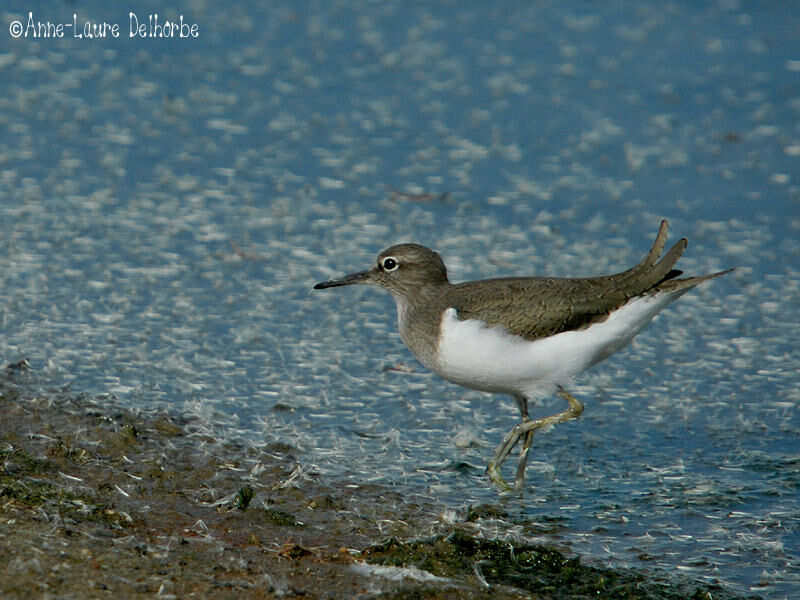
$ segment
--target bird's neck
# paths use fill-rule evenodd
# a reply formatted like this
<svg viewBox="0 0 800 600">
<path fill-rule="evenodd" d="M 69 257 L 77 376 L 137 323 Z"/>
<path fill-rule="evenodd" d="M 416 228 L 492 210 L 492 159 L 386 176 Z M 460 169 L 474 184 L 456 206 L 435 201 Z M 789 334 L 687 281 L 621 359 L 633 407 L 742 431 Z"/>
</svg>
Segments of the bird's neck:
<svg viewBox="0 0 800 600">
<path fill-rule="evenodd" d="M 393 294 L 397 307 L 398 327 L 401 338 L 410 351 L 428 368 L 436 370 L 434 363 L 442 312 L 447 308 L 443 305 L 445 294 L 441 293 L 440 285 L 450 286 L 451 284 L 445 283 L 434 286 L 427 286 L 421 287 L 412 295 L 405 295 Z"/>
</svg>

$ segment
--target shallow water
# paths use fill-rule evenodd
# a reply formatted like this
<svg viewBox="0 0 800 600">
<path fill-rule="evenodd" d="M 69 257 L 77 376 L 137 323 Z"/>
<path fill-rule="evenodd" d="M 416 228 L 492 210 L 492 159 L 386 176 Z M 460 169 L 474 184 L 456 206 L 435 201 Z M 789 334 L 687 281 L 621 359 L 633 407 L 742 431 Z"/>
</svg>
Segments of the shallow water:
<svg viewBox="0 0 800 600">
<path fill-rule="evenodd" d="M 0 125 L 0 361 L 32 360 L 39 385 L 112 396 L 135 407 L 165 406 L 219 423 L 230 437 L 286 442 L 298 448 L 308 471 L 430 496 L 455 509 L 478 503 L 502 503 L 511 517 L 486 535 L 548 538 L 591 558 L 722 582 L 770 598 L 790 598 L 800 583 L 800 437 L 797 330 L 800 325 L 800 190 L 796 176 L 800 151 L 800 18 L 783 3 L 723 2 L 698 6 L 683 3 L 598 6 L 575 2 L 485 4 L 309 3 L 307 15 L 289 3 L 219 9 L 198 1 L 183 5 L 184 19 L 199 24 L 199 37 L 175 40 L 128 38 L 128 11 L 91 3 L 82 5 L 76 20 L 118 22 L 119 39 L 10 38 L 9 23 L 27 19 L 28 5 L 13 2 L 2 9 Z M 455 281 L 509 274 L 589 275 L 628 267 L 648 250 L 661 217 L 670 218 L 672 241 L 686 234 L 691 243 L 680 266 L 692 275 L 737 265 L 737 272 L 704 285 L 669 308 L 625 350 L 581 377 L 571 390 L 587 403 L 582 418 L 536 437 L 524 495 L 499 498 L 483 476 L 484 465 L 517 416 L 512 400 L 464 390 L 428 374 L 401 345 L 390 296 L 371 289 L 310 290 L 321 279 L 367 267 L 381 248 L 409 239 L 440 250 Z M 72 22 L 71 5 L 33 9 L 35 19 Z M 557 399 L 549 399 L 535 413 L 561 410 Z M 136 13 L 164 9 L 145 2 Z M 428 199 L 395 193 L 447 195 Z"/>
</svg>

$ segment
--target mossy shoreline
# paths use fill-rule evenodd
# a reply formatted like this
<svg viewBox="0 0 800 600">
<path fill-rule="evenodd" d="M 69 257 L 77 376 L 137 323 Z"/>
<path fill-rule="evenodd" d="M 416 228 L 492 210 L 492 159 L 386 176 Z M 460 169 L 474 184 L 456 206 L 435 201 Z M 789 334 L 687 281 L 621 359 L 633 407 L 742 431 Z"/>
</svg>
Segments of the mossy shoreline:
<svg viewBox="0 0 800 600">
<path fill-rule="evenodd" d="M 441 518 L 447 509 L 423 498 L 408 498 L 386 487 L 342 485 L 307 473 L 288 444 L 257 447 L 217 441 L 205 424 L 193 418 L 164 413 L 127 411 L 104 398 L 88 398 L 57 391 L 32 393 L 15 384 L 19 369 L 0 371 L 0 556 L 6 575 L 0 579 L 0 597 L 7 598 L 313 598 L 516 598 L 733 599 L 738 597 L 718 587 L 682 581 L 652 580 L 647 574 L 589 566 L 550 547 L 487 539 L 481 534 L 481 522 L 498 512 L 495 507 L 481 507 L 454 518 Z"/>
</svg>

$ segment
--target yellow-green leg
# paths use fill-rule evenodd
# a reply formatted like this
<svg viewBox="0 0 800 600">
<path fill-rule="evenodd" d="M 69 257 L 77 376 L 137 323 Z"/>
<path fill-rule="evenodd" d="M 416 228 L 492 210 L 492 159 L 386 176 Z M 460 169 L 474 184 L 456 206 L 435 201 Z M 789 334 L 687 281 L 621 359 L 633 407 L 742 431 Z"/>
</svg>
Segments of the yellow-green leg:
<svg viewBox="0 0 800 600">
<path fill-rule="evenodd" d="M 505 490 L 518 489 L 522 487 L 527 460 L 534 433 L 538 429 L 567 421 L 578 417 L 584 411 L 584 405 L 572 395 L 559 385 L 557 389 L 558 393 L 569 403 L 569 407 L 563 412 L 536 420 L 531 420 L 528 413 L 527 399 L 522 396 L 514 396 L 522 415 L 522 422 L 518 424 L 503 438 L 487 468 L 487 473 L 490 479 L 499 487 Z M 500 472 L 501 466 L 515 446 L 524 435 L 524 439 L 521 450 L 513 488 L 506 483 Z"/>
</svg>

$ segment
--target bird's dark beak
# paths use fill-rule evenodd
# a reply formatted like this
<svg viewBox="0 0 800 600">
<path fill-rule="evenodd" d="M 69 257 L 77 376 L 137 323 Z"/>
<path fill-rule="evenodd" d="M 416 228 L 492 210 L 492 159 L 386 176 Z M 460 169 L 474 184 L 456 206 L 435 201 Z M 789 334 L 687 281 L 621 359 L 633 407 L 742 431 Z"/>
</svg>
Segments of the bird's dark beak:
<svg viewBox="0 0 800 600">
<path fill-rule="evenodd" d="M 349 274 L 337 279 L 330 280 L 322 282 L 316 284 L 313 289 L 320 289 L 364 283 L 368 280 L 370 272 L 368 271 L 362 271 L 350 274 Z"/>
</svg>

